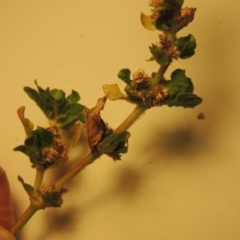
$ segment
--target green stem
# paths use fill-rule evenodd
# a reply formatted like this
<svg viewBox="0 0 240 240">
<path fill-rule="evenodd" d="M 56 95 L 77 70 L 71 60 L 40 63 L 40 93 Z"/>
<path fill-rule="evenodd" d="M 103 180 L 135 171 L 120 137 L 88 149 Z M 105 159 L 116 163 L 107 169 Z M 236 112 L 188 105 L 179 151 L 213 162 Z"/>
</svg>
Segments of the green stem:
<svg viewBox="0 0 240 240">
<path fill-rule="evenodd" d="M 125 131 L 128 130 L 133 123 L 148 109 L 146 106 L 141 105 L 137 105 L 131 114 L 122 122 L 114 132 L 116 133 L 120 133 Z"/>
<path fill-rule="evenodd" d="M 55 187 L 59 188 L 66 184 L 66 183 L 76 175 L 85 167 L 89 164 L 93 162 L 96 159 L 102 155 L 99 153 L 90 153 L 82 159 L 71 169 L 56 182 L 55 183 Z"/>
<path fill-rule="evenodd" d="M 60 188 L 65 185 L 68 181 L 78 174 L 81 170 L 91 163 L 96 159 L 100 157 L 102 154 L 97 152 L 93 153 L 91 152 L 86 156 L 82 159 L 72 168 L 64 175 L 58 180 L 55 183 L 55 187 Z M 149 108 L 144 105 L 137 105 L 133 111 L 119 126 L 115 131 L 116 133 L 120 133 L 125 131 L 129 129 L 134 122 Z M 38 209 L 33 209 L 30 204 L 30 206 L 26 211 L 20 218 L 12 230 L 16 234 L 27 222 L 34 214 Z M 34 186 L 35 191 L 41 187 L 42 182 L 44 175 L 45 170 L 38 169 Z M 161 79 L 165 72 L 167 68 L 168 67 L 160 67 L 160 68 L 157 74 L 158 76 L 157 78 L 156 75 L 154 79 Z"/>
<path fill-rule="evenodd" d="M 45 172 L 45 170 L 41 169 L 37 169 L 35 180 L 34 187 L 34 191 L 39 190 L 42 184 Z"/>
<path fill-rule="evenodd" d="M 35 204 L 31 201 L 30 205 L 17 221 L 11 230 L 11 233 L 16 236 L 18 233 L 26 224 L 36 212 L 38 210 L 41 208 L 40 205 Z M 41 169 L 37 169 L 36 172 L 36 174 L 34 186 L 34 192 L 36 193 L 37 190 L 39 190 L 42 184 L 45 172 L 45 170 Z"/>
<path fill-rule="evenodd" d="M 82 159 L 71 169 L 57 181 L 55 183 L 55 187 L 59 188 L 63 186 L 71 179 L 75 176 L 84 168 L 89 164 L 102 155 L 101 153 L 90 153 Z M 144 112 L 148 108 L 141 106 L 137 106 L 133 111 L 125 120 L 115 131 L 116 132 L 122 132 L 127 130 Z M 11 232 L 15 235 L 21 230 L 39 208 L 35 207 L 31 204 L 29 207 L 18 220 L 14 226 Z M 45 171 L 41 170 L 42 169 L 37 169 L 37 173 L 35 181 L 34 188 L 35 191 L 41 187 L 41 186 Z"/>
<path fill-rule="evenodd" d="M 167 65 L 160 66 L 160 67 L 158 71 L 154 77 L 151 82 L 151 88 L 153 89 L 156 85 L 160 83 L 166 71 L 169 66 L 169 64 Z"/>
<path fill-rule="evenodd" d="M 30 204 L 30 205 L 22 215 L 17 221 L 11 230 L 11 232 L 14 236 L 18 236 L 17 235 L 19 232 L 26 224 L 39 208 L 35 206 L 32 204 Z"/>
<path fill-rule="evenodd" d="M 97 153 L 89 153 L 88 155 L 81 160 L 71 169 L 55 183 L 55 187 L 57 187 L 59 188 L 66 184 L 66 183 L 76 175 L 85 167 L 89 164 L 93 162 L 96 158 L 100 157 L 103 154 Z M 147 109 L 146 107 L 138 105 L 139 106 L 136 106 L 132 113 L 126 118 L 123 122 L 115 131 L 117 133 L 123 132 L 125 131 L 139 118 Z"/>
</svg>

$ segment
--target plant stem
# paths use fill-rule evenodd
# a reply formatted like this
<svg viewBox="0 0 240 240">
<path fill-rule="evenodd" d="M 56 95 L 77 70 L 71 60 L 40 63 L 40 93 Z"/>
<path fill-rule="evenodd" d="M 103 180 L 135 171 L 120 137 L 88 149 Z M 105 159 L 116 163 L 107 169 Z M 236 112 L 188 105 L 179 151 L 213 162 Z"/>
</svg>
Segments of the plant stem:
<svg viewBox="0 0 240 240">
<path fill-rule="evenodd" d="M 34 186 L 34 190 L 36 193 L 36 190 L 39 190 L 42 184 L 45 172 L 45 170 L 41 169 L 37 169 Z"/>
<path fill-rule="evenodd" d="M 85 167 L 89 164 L 93 162 L 94 160 L 102 155 L 101 153 L 90 153 L 81 160 L 71 169 L 55 183 L 55 187 L 59 188 L 66 184 L 66 183 L 76 175 Z M 115 131 L 117 133 L 123 132 L 127 130 L 147 109 L 147 107 L 143 106 L 137 105 L 133 111 L 123 122 Z"/>
<path fill-rule="evenodd" d="M 35 212 L 40 209 L 38 208 L 31 203 L 30 205 L 22 215 L 17 221 L 11 230 L 11 232 L 15 237 L 19 232 L 25 225 L 35 213 Z"/>
<path fill-rule="evenodd" d="M 95 152 L 96 153 L 91 152 L 77 163 L 74 167 L 69 170 L 68 172 L 55 182 L 55 187 L 60 188 L 65 185 L 68 181 L 74 177 L 84 168 L 102 155 L 101 153 Z M 119 126 L 115 131 L 115 133 L 120 133 L 125 131 L 129 129 L 134 122 L 148 109 L 148 107 L 142 104 L 138 104 L 132 112 Z M 28 209 L 25 212 L 19 219 L 13 228 L 12 231 L 13 234 L 17 234 L 20 230 L 28 221 L 34 214 L 39 208 L 35 207 L 35 209 L 31 204 Z M 34 186 L 34 191 L 38 190 L 41 186 L 43 179 L 45 171 L 46 170 L 37 169 L 37 173 Z M 159 70 L 154 79 L 155 83 L 158 84 L 159 80 L 161 80 L 164 74 L 168 67 L 169 66 L 164 66 L 159 68 Z"/>
<path fill-rule="evenodd" d="M 169 66 L 169 63 L 168 65 L 164 65 L 160 66 L 159 70 L 158 71 L 154 77 L 151 82 L 151 87 L 153 90 L 154 86 L 155 86 L 160 83 L 166 71 Z"/>
<path fill-rule="evenodd" d="M 133 123 L 148 109 L 146 106 L 142 105 L 137 105 L 131 114 L 120 124 L 114 132 L 116 133 L 120 133 L 125 131 L 128 130 Z"/>
<path fill-rule="evenodd" d="M 68 181 L 76 175 L 85 167 L 89 164 L 93 162 L 96 159 L 102 155 L 99 153 L 92 153 L 92 152 L 90 153 L 82 159 L 71 169 L 64 175 L 58 180 L 55 183 L 55 187 L 59 188 L 66 184 Z"/>
</svg>

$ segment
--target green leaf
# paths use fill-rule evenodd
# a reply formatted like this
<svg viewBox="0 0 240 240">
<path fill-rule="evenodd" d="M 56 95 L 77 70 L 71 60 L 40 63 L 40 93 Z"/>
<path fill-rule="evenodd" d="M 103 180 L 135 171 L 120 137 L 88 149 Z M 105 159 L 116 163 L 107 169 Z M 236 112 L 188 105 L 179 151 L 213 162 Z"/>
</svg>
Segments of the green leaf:
<svg viewBox="0 0 240 240">
<path fill-rule="evenodd" d="M 193 35 L 189 34 L 188 36 L 179 38 L 175 41 L 175 45 L 176 45 L 178 49 L 181 53 L 179 57 L 182 59 L 186 59 L 189 58 L 195 54 L 196 45 L 196 41 Z"/>
<path fill-rule="evenodd" d="M 171 80 L 169 81 L 165 81 L 163 84 L 164 87 L 168 88 L 168 92 L 170 100 L 171 99 L 175 99 L 177 95 L 184 93 L 192 93 L 194 89 L 194 87 L 190 78 L 186 77 L 185 72 L 184 70 L 178 69 L 171 74 Z"/>
<path fill-rule="evenodd" d="M 34 131 L 33 130 L 32 136 L 26 139 L 23 145 L 18 146 L 13 149 L 15 151 L 19 151 L 23 153 L 28 156 L 30 160 L 33 165 L 33 167 L 41 167 L 45 168 L 51 166 L 53 163 L 48 162 L 44 161 L 43 157 L 41 152 L 43 148 L 51 146 L 53 143 L 54 138 L 53 133 L 43 128 L 39 127 Z"/>
<path fill-rule="evenodd" d="M 142 102 L 142 100 L 138 95 L 134 94 L 133 87 L 130 85 L 126 85 L 126 87 L 124 89 L 131 101 L 132 100 L 135 102 Z"/>
<path fill-rule="evenodd" d="M 77 103 L 72 103 L 74 104 L 69 105 L 65 108 L 61 114 L 57 124 L 56 125 L 60 127 L 69 125 L 70 124 L 78 120 L 79 119 L 83 118 L 85 116 L 82 116 L 84 108 L 85 107 Z M 83 122 L 83 119 L 82 120 Z"/>
<path fill-rule="evenodd" d="M 65 98 L 65 94 L 62 90 L 56 89 L 54 89 L 50 91 L 51 95 L 56 101 L 60 101 L 61 103 L 64 102 Z"/>
<path fill-rule="evenodd" d="M 74 122 L 79 120 L 84 121 L 85 117 L 84 108 L 83 106 L 77 103 L 80 99 L 79 95 L 76 91 L 72 90 L 72 93 L 66 98 L 65 92 L 61 90 L 57 89 L 50 90 L 49 87 L 45 90 L 40 87 L 35 80 L 35 82 L 38 91 L 28 87 L 23 88 L 25 91 L 32 100 L 34 100 L 46 116 L 53 126 L 57 126 L 63 128 L 69 127 L 74 124 Z M 76 113 L 76 109 L 82 112 Z M 67 113 L 70 113 L 70 116 L 66 116 Z M 77 108 L 76 105 L 80 105 Z M 70 106 L 73 104 L 72 108 Z M 78 118 L 74 116 L 80 117 Z"/>
<path fill-rule="evenodd" d="M 43 128 L 39 127 L 35 130 L 34 135 L 38 136 L 36 140 L 38 144 L 39 144 L 41 148 L 44 148 L 52 145 L 53 143 L 54 138 L 53 133 L 52 133 L 49 131 Z"/>
<path fill-rule="evenodd" d="M 126 131 L 122 133 L 114 133 L 107 137 L 102 141 L 98 144 L 97 148 L 99 152 L 104 153 L 111 153 L 117 151 L 118 153 L 122 153 L 122 150 L 126 151 L 125 146 L 126 142 L 127 143 L 129 136 L 130 138 L 130 133 Z"/>
<path fill-rule="evenodd" d="M 16 147 L 12 150 L 17 151 L 19 151 L 23 153 L 29 157 L 36 159 L 40 157 L 38 149 L 37 149 L 30 147 L 29 147 L 25 145 L 21 145 Z"/>
<path fill-rule="evenodd" d="M 169 24 L 165 18 L 166 17 L 159 17 L 156 22 L 155 25 L 158 30 L 162 31 L 166 31 L 170 29 L 171 29 L 171 25 Z"/>
<path fill-rule="evenodd" d="M 196 106 L 202 102 L 201 98 L 194 94 L 193 95 L 194 88 L 193 84 L 190 78 L 186 77 L 185 72 L 184 70 L 178 69 L 171 74 L 171 80 L 169 81 L 164 81 L 162 84 L 163 87 L 168 89 L 168 95 L 169 96 L 164 99 L 163 104 L 170 106 L 181 106 L 187 108 L 192 108 Z"/>
<path fill-rule="evenodd" d="M 148 16 L 143 13 L 141 13 L 141 22 L 145 29 L 152 31 L 156 30 L 155 23 L 154 24 L 153 20 L 151 16 Z"/>
<path fill-rule="evenodd" d="M 151 44 L 153 45 L 149 47 L 151 53 L 154 59 L 158 64 L 163 65 L 168 65 L 171 61 L 172 60 L 168 58 L 160 48 L 153 44 Z"/>
<path fill-rule="evenodd" d="M 67 100 L 71 103 L 76 103 L 80 100 L 80 96 L 79 93 L 73 90 L 72 89 L 72 93 L 67 97 Z"/>
<path fill-rule="evenodd" d="M 194 94 L 190 93 L 182 93 L 184 94 L 179 94 L 174 100 L 170 101 L 166 101 L 164 104 L 168 105 L 169 107 L 176 106 L 181 106 L 185 108 L 193 108 L 198 105 L 202 102 L 202 98 L 201 98 Z"/>
<path fill-rule="evenodd" d="M 120 90 L 117 84 L 110 84 L 112 85 L 105 84 L 104 86 L 103 84 L 103 89 L 105 94 L 107 95 L 110 100 L 125 99 L 126 97 Z"/>
<path fill-rule="evenodd" d="M 24 182 L 23 178 L 19 176 L 18 175 L 18 179 L 22 184 L 25 190 L 30 197 L 32 196 L 34 192 L 34 188 L 30 185 Z"/>
<path fill-rule="evenodd" d="M 129 85 L 130 83 L 131 85 L 132 80 L 130 79 L 131 71 L 128 69 L 122 69 L 118 74 L 118 78 L 119 78 L 125 82 L 125 83 Z"/>
</svg>

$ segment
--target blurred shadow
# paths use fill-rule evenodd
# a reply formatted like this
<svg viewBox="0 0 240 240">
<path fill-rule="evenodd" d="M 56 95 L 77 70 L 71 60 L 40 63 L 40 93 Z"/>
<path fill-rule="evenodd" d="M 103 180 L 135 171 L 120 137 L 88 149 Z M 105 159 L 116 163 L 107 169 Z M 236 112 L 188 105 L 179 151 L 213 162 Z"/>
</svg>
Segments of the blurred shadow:
<svg viewBox="0 0 240 240">
<path fill-rule="evenodd" d="M 44 222 L 44 227 L 46 227 L 41 236 L 39 236 L 34 240 L 42 240 L 50 236 L 56 232 L 64 234 L 67 232 L 75 231 L 76 227 L 78 226 L 78 222 L 75 217 L 79 214 L 79 209 L 77 208 L 71 208 L 69 209 L 64 209 L 66 210 L 60 209 L 49 209 L 44 212 L 46 212 Z"/>
<path fill-rule="evenodd" d="M 140 172 L 135 169 L 129 167 L 125 167 L 125 168 L 120 170 L 114 178 L 114 183 L 112 191 L 112 195 L 116 197 L 131 198 L 137 196 L 141 188 L 142 178 L 142 176 Z"/>
<path fill-rule="evenodd" d="M 197 154 L 202 152 L 204 149 L 208 148 L 208 135 L 209 131 L 205 130 L 198 130 L 196 125 L 189 123 L 185 123 L 184 125 L 171 127 L 166 129 L 157 130 L 155 136 L 148 141 L 146 145 L 146 149 L 150 149 L 152 154 L 162 155 L 166 155 L 172 158 L 177 158 L 181 155 L 186 156 L 193 156 Z"/>
</svg>

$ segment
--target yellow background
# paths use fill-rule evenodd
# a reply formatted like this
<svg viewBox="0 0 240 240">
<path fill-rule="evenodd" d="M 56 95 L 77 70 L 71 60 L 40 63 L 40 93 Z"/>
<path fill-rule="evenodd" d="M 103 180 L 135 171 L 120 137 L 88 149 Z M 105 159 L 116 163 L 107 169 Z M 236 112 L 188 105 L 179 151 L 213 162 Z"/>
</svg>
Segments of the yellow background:
<svg viewBox="0 0 240 240">
<path fill-rule="evenodd" d="M 119 162 L 113 162 L 109 157 L 101 157 L 67 185 L 69 192 L 64 195 L 64 203 L 61 209 L 48 209 L 38 212 L 20 234 L 19 239 L 24 240 L 79 240 L 136 240 L 240 240 L 240 145 L 239 124 L 240 120 L 239 103 L 239 65 L 240 43 L 239 26 L 240 5 L 238 1 L 207 1 L 187 0 L 184 6 L 197 7 L 195 20 L 185 29 L 178 33 L 178 37 L 191 33 L 196 37 L 198 46 L 195 56 L 191 59 L 175 61 L 168 70 L 167 77 L 176 68 L 186 69 L 186 75 L 194 81 L 195 93 L 203 98 L 203 103 L 194 109 L 172 108 L 164 107 L 149 110 L 130 130 L 131 134 L 129 153 Z M 0 0 L 0 77 L 1 89 L 0 98 L 1 122 L 0 127 L 1 139 L 0 164 L 8 174 L 17 215 L 22 213 L 28 205 L 28 198 L 17 178 L 18 174 L 28 183 L 33 184 L 35 172 L 23 154 L 11 151 L 14 147 L 23 143 L 25 134 L 15 111 L 21 106 L 26 106 L 26 116 L 34 122 L 35 126 L 47 127 L 47 122 L 40 111 L 22 90 L 24 86 L 34 87 L 34 80 L 37 79 L 40 86 L 63 89 L 68 94 L 73 89 L 80 92 L 83 104 L 93 108 L 98 98 L 103 97 L 102 84 L 118 83 L 122 89 L 125 85 L 116 77 L 120 68 L 130 68 L 133 72 L 142 67 L 149 74 L 157 70 L 157 63 L 144 61 L 150 57 L 148 46 L 158 40 L 157 32 L 146 31 L 140 24 L 140 12 L 150 13 L 147 0 L 96 1 L 30 0 Z M 124 102 L 112 102 L 108 101 L 102 114 L 103 118 L 113 127 L 117 127 L 134 107 Z M 67 166 L 72 166 L 79 158 L 87 153 L 86 146 L 77 145 L 71 155 L 73 159 Z M 58 174 L 56 170 L 51 170 L 44 183 L 50 183 L 67 171 L 65 166 Z M 202 111 L 207 119 L 198 121 L 197 116 Z"/>
</svg>

